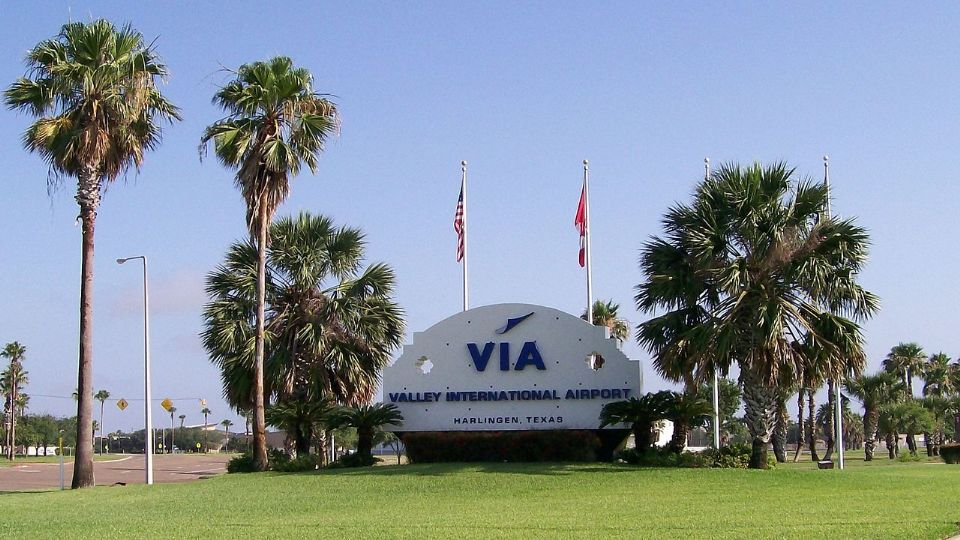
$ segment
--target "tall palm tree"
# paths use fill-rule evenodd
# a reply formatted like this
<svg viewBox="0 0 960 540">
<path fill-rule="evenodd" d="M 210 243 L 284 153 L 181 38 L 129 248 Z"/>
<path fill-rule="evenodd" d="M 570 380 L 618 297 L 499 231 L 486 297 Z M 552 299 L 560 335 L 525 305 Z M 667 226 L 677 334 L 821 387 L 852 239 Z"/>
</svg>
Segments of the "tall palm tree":
<svg viewBox="0 0 960 540">
<path fill-rule="evenodd" d="M 180 119 L 178 109 L 165 99 L 157 89 L 157 83 L 168 74 L 152 45 L 146 44 L 141 34 L 128 26 L 118 28 L 105 19 L 88 23 L 69 23 L 63 26 L 57 36 L 41 42 L 27 53 L 28 75 L 15 81 L 4 93 L 5 104 L 39 118 L 24 132 L 23 143 L 29 151 L 37 153 L 49 163 L 48 187 L 52 190 L 60 186 L 64 177 L 77 178 L 76 200 L 79 206 L 82 237 L 78 389 L 77 454 L 74 463 L 73 488 L 94 486 L 92 435 L 86 427 L 92 423 L 93 368 L 92 297 L 95 220 L 105 185 L 132 168 L 140 169 L 145 151 L 158 146 L 161 133 L 158 121 Z"/>
<path fill-rule="evenodd" d="M 257 250 L 257 280 L 253 402 L 254 422 L 254 460 L 256 470 L 266 470 L 268 466 L 266 449 L 264 409 L 264 372 L 266 272 L 268 229 L 276 209 L 289 193 L 289 180 L 300 172 L 303 164 L 315 173 L 318 159 L 327 139 L 337 128 L 337 109 L 333 103 L 313 90 L 311 74 L 306 69 L 294 67 L 292 59 L 280 56 L 266 61 L 242 65 L 236 72 L 236 78 L 215 94 L 214 101 L 229 115 L 206 128 L 201 140 L 203 150 L 212 139 L 216 155 L 224 166 L 237 170 L 235 179 L 247 205 L 246 219 L 251 241 Z"/>
<path fill-rule="evenodd" d="M 232 420 L 226 419 L 219 423 L 223 426 L 226 435 L 226 439 L 225 448 L 229 445 L 230 439 L 230 428 L 233 424 Z"/>
<path fill-rule="evenodd" d="M 863 426 L 865 461 L 871 461 L 873 458 L 880 414 L 880 408 L 884 405 L 896 386 L 900 384 L 895 374 L 887 372 L 881 372 L 874 375 L 864 375 L 846 380 L 845 387 L 846 391 L 860 400 L 864 408 Z"/>
<path fill-rule="evenodd" d="M 395 285 L 394 273 L 388 266 L 378 263 L 363 267 L 365 241 L 360 230 L 335 226 L 329 218 L 303 213 L 296 217 L 279 219 L 272 227 L 267 269 L 265 396 L 278 402 L 291 401 L 315 403 L 327 398 L 346 405 L 361 405 L 372 400 L 390 355 L 401 343 L 404 330 L 403 314 L 392 298 Z M 219 365 L 227 403 L 239 410 L 252 409 L 256 392 L 253 349 L 256 296 L 257 250 L 249 243 L 237 243 L 229 249 L 225 262 L 207 277 L 207 292 L 211 299 L 204 311 L 203 343 L 212 361 Z"/>
<path fill-rule="evenodd" d="M 922 392 L 923 396 L 946 396 L 955 392 L 956 390 L 953 383 L 951 360 L 946 354 L 940 352 L 930 356 L 924 364 L 920 366 L 920 374 L 924 381 Z"/>
<path fill-rule="evenodd" d="M 362 405 L 354 407 L 342 407 L 329 414 L 329 426 L 334 429 L 342 427 L 356 427 L 358 440 L 357 445 L 357 454 L 368 458 L 372 458 L 371 452 L 376 431 L 385 425 L 391 425 L 398 426 L 402 425 L 403 416 L 394 404 L 377 403 L 372 405 Z"/>
<path fill-rule="evenodd" d="M 926 358 L 926 356 L 921 346 L 916 343 L 911 342 L 909 343 L 900 343 L 892 348 L 882 363 L 884 369 L 889 372 L 898 374 L 902 379 L 908 391 L 908 396 L 914 396 L 913 381 L 913 377 L 921 370 Z"/>
<path fill-rule="evenodd" d="M 15 459 L 17 407 L 22 389 L 28 382 L 27 374 L 22 365 L 26 352 L 26 347 L 15 341 L 6 344 L 4 348 L 0 353 L 0 357 L 8 360 L 9 364 L 0 376 L 0 384 L 6 399 L 5 413 L 7 418 L 6 443 L 7 456 L 11 461 Z"/>
<path fill-rule="evenodd" d="M 865 362 L 860 324 L 878 308 L 877 298 L 857 284 L 857 275 L 866 263 L 868 234 L 851 220 L 826 216 L 828 197 L 826 184 L 796 179 L 795 170 L 781 163 L 770 166 L 723 165 L 697 188 L 692 204 L 677 204 L 668 211 L 663 221 L 665 236 L 652 238 L 642 249 L 640 265 L 647 279 L 637 287 L 637 309 L 659 314 L 638 326 L 637 341 L 652 353 L 655 370 L 671 379 L 704 381 L 738 363 L 748 426 L 754 442 L 750 467 L 765 468 L 767 447 L 773 430 L 777 386 L 783 381 L 795 381 L 806 357 L 815 354 L 834 377 L 860 372 Z"/>
<path fill-rule="evenodd" d="M 622 342 L 626 340 L 629 334 L 629 330 L 627 322 L 623 319 L 619 318 L 618 313 L 619 305 L 610 300 L 606 301 L 596 300 L 593 305 L 593 319 L 592 324 L 599 326 L 603 326 L 609 329 L 610 337 L 616 338 L 618 342 Z M 587 320 L 587 313 L 585 309 L 580 319 Z"/>
<path fill-rule="evenodd" d="M 208 421 L 208 416 L 213 413 L 209 408 L 203 406 L 201 413 L 204 417 L 204 444 L 205 448 L 204 451 L 208 453 L 209 447 L 207 435 Z"/>
<path fill-rule="evenodd" d="M 186 416 L 185 414 L 182 414 L 178 416 L 178 417 L 180 421 L 180 428 L 183 429 L 184 427 L 184 423 Z"/>
<path fill-rule="evenodd" d="M 106 400 L 110 398 L 110 393 L 102 388 L 94 395 L 94 399 L 100 402 L 101 406 L 100 411 L 100 435 L 101 443 L 99 449 L 99 453 L 103 454 L 103 420 L 104 404 Z"/>
</svg>

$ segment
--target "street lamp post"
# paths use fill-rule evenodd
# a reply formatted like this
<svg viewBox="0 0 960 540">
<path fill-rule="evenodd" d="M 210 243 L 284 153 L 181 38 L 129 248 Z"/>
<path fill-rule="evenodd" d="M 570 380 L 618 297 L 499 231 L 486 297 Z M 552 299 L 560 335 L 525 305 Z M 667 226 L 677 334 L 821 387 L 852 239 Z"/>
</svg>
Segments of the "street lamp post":
<svg viewBox="0 0 960 540">
<path fill-rule="evenodd" d="M 153 485 L 153 442 L 151 400 L 151 385 L 150 378 L 151 374 L 150 361 L 149 332 L 148 264 L 146 256 L 134 256 L 136 257 L 120 258 L 116 260 L 119 265 L 131 260 L 140 259 L 143 263 L 144 320 L 144 374 L 145 396 L 145 479 L 147 485 Z"/>
</svg>

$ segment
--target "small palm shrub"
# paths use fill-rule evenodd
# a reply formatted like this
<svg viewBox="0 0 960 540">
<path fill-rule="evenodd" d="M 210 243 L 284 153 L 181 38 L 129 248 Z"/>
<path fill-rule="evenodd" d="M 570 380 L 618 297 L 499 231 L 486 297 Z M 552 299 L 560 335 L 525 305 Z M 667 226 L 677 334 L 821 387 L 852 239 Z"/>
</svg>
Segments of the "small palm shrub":
<svg viewBox="0 0 960 540">
<path fill-rule="evenodd" d="M 950 445 L 945 445 L 940 447 L 940 456 L 946 464 L 960 464 L 960 444 L 952 444 Z"/>
</svg>

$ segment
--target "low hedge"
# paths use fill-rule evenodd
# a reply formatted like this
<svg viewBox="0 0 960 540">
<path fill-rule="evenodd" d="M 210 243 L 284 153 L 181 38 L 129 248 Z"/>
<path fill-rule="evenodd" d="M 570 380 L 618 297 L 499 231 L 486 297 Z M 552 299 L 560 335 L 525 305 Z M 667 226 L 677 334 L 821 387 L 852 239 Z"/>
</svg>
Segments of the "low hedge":
<svg viewBox="0 0 960 540">
<path fill-rule="evenodd" d="M 440 432 L 411 432 L 400 434 L 410 463 L 461 462 L 505 462 L 596 461 L 601 444 L 600 438 L 593 432 L 585 430 L 552 430 L 546 431 Z"/>
<path fill-rule="evenodd" d="M 678 454 L 666 448 L 651 448 L 644 451 L 639 451 L 635 448 L 621 451 L 616 456 L 627 463 L 645 467 L 709 468 L 729 468 L 748 469 L 752 451 L 750 445 L 731 445 L 723 447 L 718 450 L 709 449 L 698 452 L 683 452 Z M 771 468 L 776 466 L 776 460 L 771 454 L 768 458 L 768 463 Z"/>
<path fill-rule="evenodd" d="M 940 447 L 940 456 L 946 464 L 960 464 L 960 444 L 952 444 L 950 445 L 944 445 Z"/>
</svg>

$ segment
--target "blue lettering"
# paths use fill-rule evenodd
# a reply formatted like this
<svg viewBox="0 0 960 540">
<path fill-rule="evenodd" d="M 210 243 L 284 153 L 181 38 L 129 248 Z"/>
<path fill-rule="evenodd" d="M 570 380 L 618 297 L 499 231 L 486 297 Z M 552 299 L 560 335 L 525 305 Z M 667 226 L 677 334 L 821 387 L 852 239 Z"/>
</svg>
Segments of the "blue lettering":
<svg viewBox="0 0 960 540">
<path fill-rule="evenodd" d="M 509 364 L 510 363 L 509 356 L 509 343 L 500 343 L 500 371 L 507 371 L 510 369 Z"/>
<path fill-rule="evenodd" d="M 545 366 L 539 351 L 536 346 L 536 342 L 525 342 L 521 351 L 514 369 L 519 371 L 524 369 L 528 365 L 534 365 L 539 370 L 546 370 Z M 503 344 L 501 344 L 501 369 L 503 369 Z"/>
<path fill-rule="evenodd" d="M 492 354 L 495 345 L 492 341 L 485 344 L 482 352 L 479 351 L 476 343 L 468 343 L 467 346 L 471 355 L 475 368 L 479 371 L 484 371 Z"/>
</svg>

